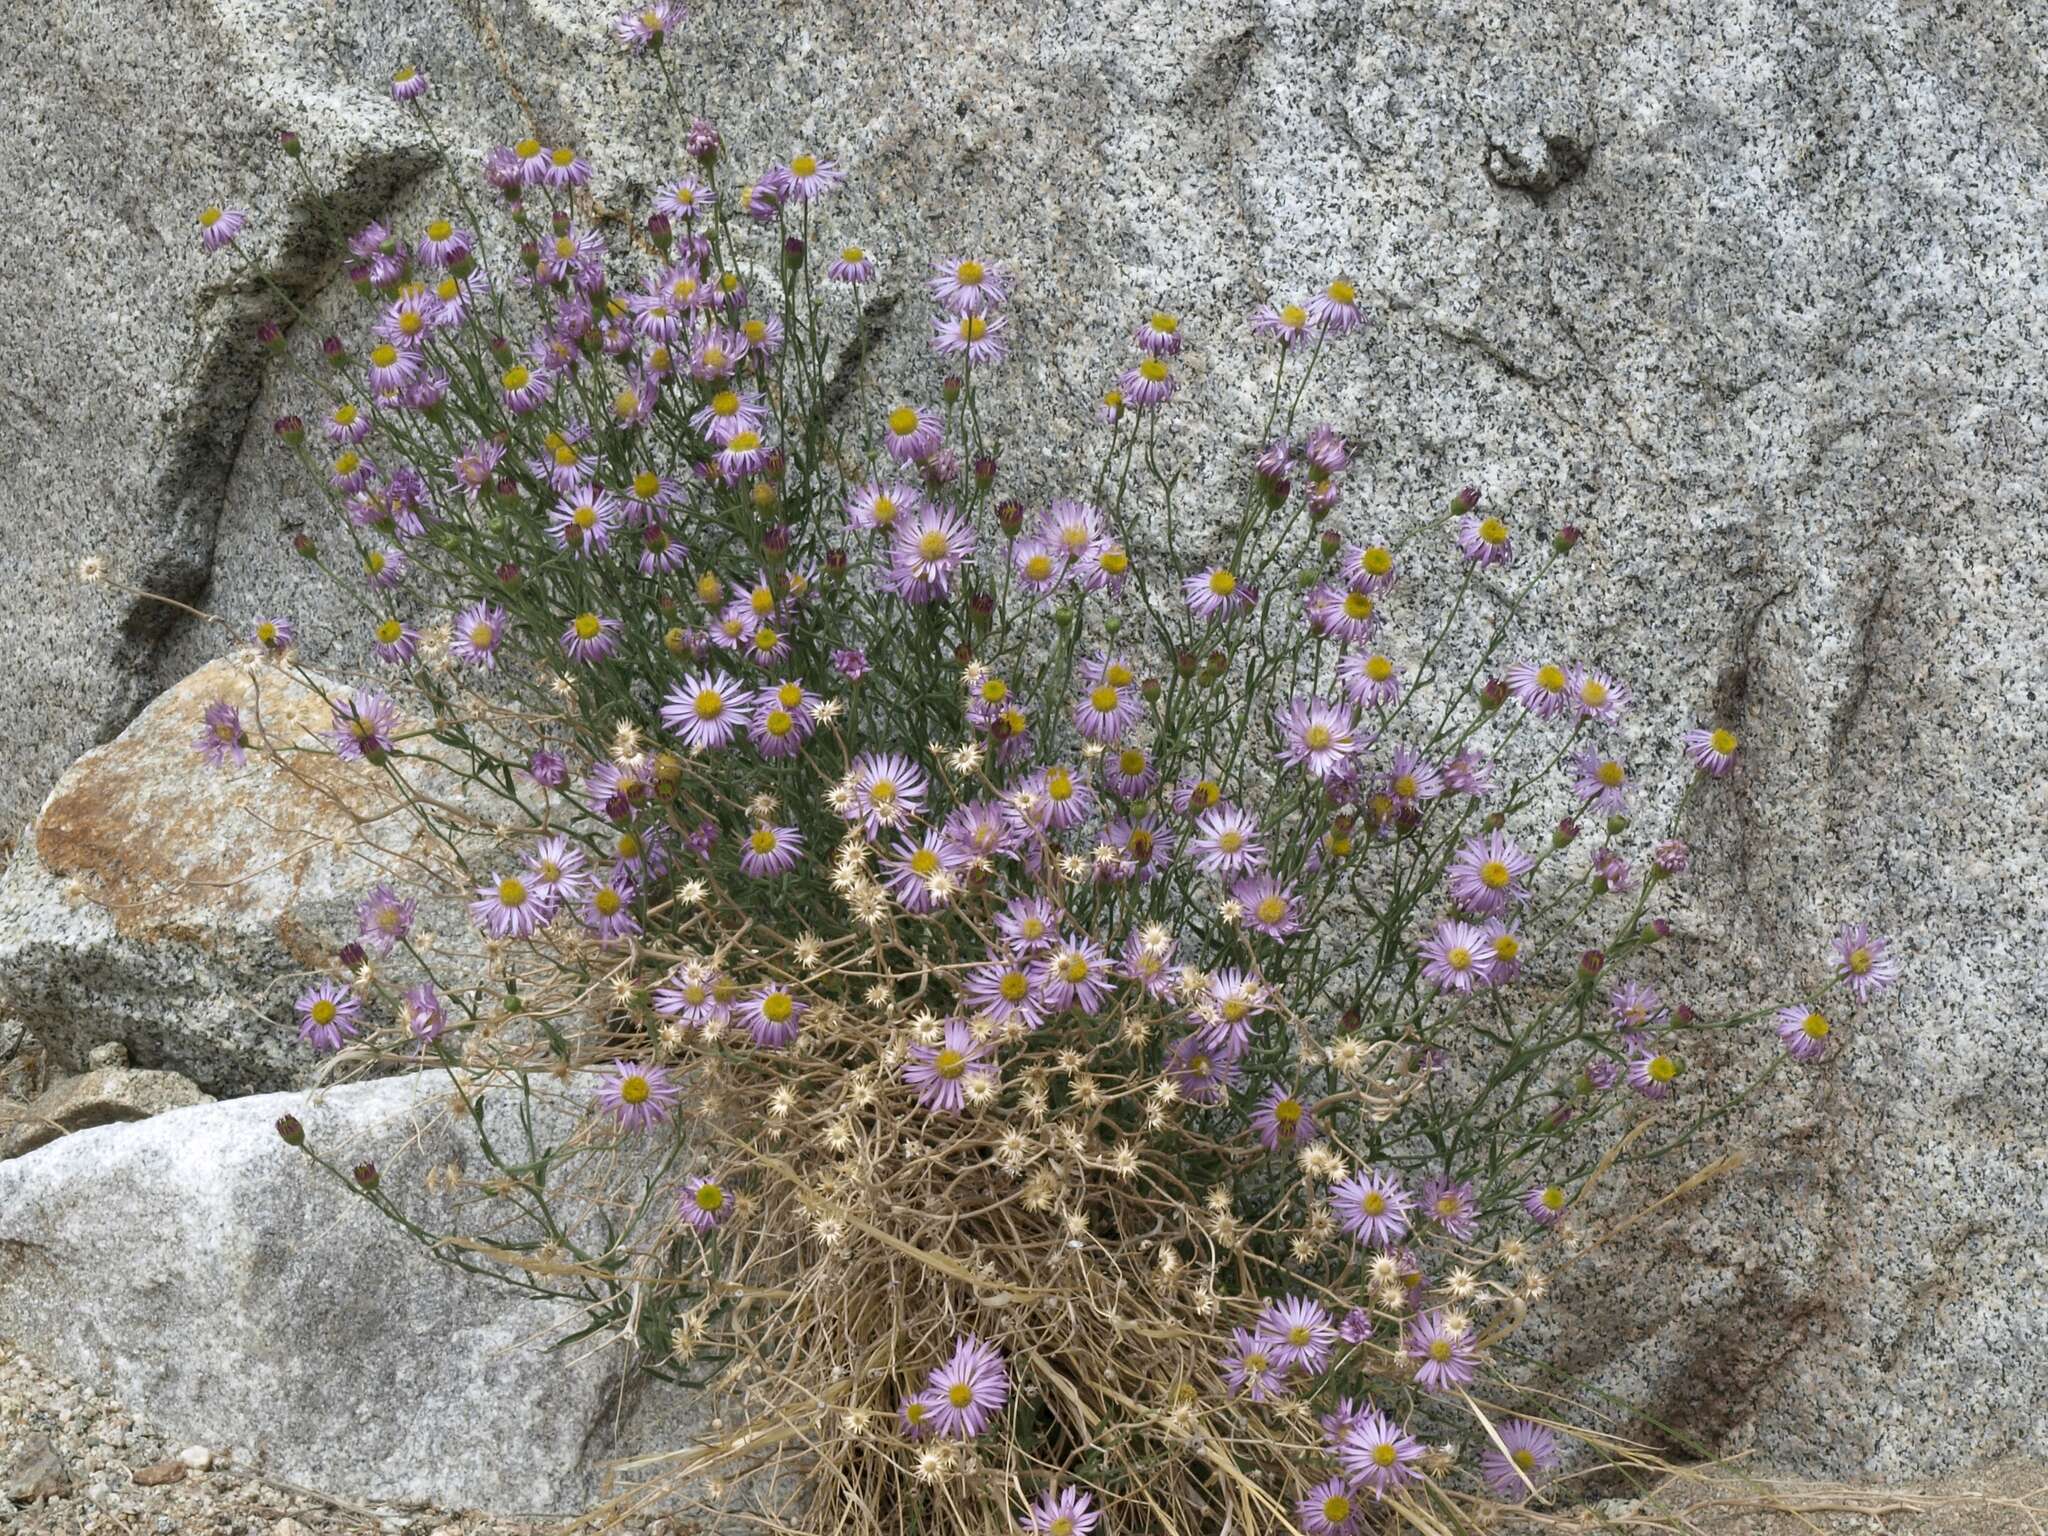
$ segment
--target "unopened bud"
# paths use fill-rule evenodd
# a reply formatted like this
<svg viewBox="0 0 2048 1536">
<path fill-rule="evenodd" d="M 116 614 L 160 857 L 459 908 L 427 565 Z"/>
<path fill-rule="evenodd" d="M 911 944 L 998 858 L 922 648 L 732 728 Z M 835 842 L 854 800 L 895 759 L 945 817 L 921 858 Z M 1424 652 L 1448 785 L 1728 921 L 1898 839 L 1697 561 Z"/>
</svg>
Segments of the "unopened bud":
<svg viewBox="0 0 2048 1536">
<path fill-rule="evenodd" d="M 1598 975 L 1604 967 L 1606 958 L 1603 952 L 1597 949 L 1590 949 L 1582 953 L 1578 964 L 1579 975 L 1589 980 Z"/>
<path fill-rule="evenodd" d="M 500 563 L 496 568 L 495 574 L 500 585 L 510 590 L 517 590 L 523 582 L 523 570 L 517 563 L 508 561 Z"/>
<path fill-rule="evenodd" d="M 301 532 L 294 535 L 292 542 L 293 549 L 301 558 L 312 559 L 317 555 L 317 547 L 313 539 L 307 534 Z"/>
<path fill-rule="evenodd" d="M 1499 678 L 1490 678 L 1480 691 L 1480 699 L 1483 708 L 1490 712 L 1498 710 L 1505 702 L 1510 692 L 1505 681 Z"/>
<path fill-rule="evenodd" d="M 287 157 L 296 159 L 300 156 L 302 147 L 299 135 L 293 129 L 280 130 L 277 137 L 280 149 Z"/>
<path fill-rule="evenodd" d="M 1024 519 L 1024 509 L 1021 503 L 1013 499 L 1007 499 L 997 505 L 995 513 L 999 525 L 1006 536 L 1014 538 L 1021 532 Z"/>
<path fill-rule="evenodd" d="M 275 1129 L 280 1138 L 289 1146 L 298 1147 L 303 1145 L 305 1137 L 304 1129 L 300 1121 L 288 1113 L 275 1121 Z"/>
<path fill-rule="evenodd" d="M 659 249 L 665 253 L 672 239 L 672 224 L 668 215 L 657 212 L 649 218 L 647 226 L 650 237 Z"/>
<path fill-rule="evenodd" d="M 1552 538 L 1553 548 L 1560 554 L 1569 553 L 1582 538 L 1582 531 L 1574 525 L 1566 524 Z"/>
<path fill-rule="evenodd" d="M 338 953 L 338 962 L 344 970 L 353 971 L 360 968 L 365 963 L 367 956 L 364 947 L 359 943 L 351 941 L 343 946 Z"/>
<path fill-rule="evenodd" d="M 1624 833 L 1629 825 L 1629 819 L 1625 816 L 1616 814 L 1607 818 L 1606 825 L 1607 834 L 1611 837 L 1618 837 Z"/>
<path fill-rule="evenodd" d="M 1454 514 L 1463 515 L 1468 514 L 1475 510 L 1481 499 L 1481 491 L 1476 486 L 1468 485 L 1460 489 L 1451 500 L 1451 510 Z"/>
<path fill-rule="evenodd" d="M 354 1168 L 353 1175 L 357 1184 L 365 1191 L 374 1191 L 379 1185 L 381 1176 L 374 1162 L 365 1161 Z"/>
<path fill-rule="evenodd" d="M 277 436 L 295 446 L 303 442 L 305 433 L 303 419 L 295 415 L 278 417 L 274 423 L 274 431 Z"/>
<path fill-rule="evenodd" d="M 957 402 L 964 388 L 964 383 L 960 376 L 949 374 L 944 377 L 941 384 L 942 398 L 949 404 Z"/>
<path fill-rule="evenodd" d="M 1580 831 L 1579 825 L 1568 815 L 1559 821 L 1552 835 L 1552 843 L 1555 848 L 1563 849 L 1576 839 Z"/>
</svg>

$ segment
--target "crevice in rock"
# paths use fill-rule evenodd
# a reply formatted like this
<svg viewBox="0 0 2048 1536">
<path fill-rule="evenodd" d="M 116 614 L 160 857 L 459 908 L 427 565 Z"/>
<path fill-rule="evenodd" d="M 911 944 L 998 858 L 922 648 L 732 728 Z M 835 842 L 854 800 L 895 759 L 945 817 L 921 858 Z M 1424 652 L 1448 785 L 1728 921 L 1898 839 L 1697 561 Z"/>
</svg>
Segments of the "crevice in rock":
<svg viewBox="0 0 2048 1536">
<path fill-rule="evenodd" d="M 1488 142 L 1482 166 L 1489 181 L 1498 187 L 1525 193 L 1537 207 L 1544 207 L 1557 192 L 1583 178 L 1589 169 L 1593 145 L 1566 134 L 1544 134 L 1541 152 L 1532 155 L 1498 142 Z"/>
</svg>

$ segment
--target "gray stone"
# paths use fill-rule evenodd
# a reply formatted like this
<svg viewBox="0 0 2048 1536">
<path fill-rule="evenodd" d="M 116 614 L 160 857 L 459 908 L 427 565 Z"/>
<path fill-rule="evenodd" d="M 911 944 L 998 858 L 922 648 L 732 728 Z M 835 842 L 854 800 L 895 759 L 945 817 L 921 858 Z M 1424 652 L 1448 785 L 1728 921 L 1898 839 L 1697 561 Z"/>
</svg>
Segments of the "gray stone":
<svg viewBox="0 0 2048 1536">
<path fill-rule="evenodd" d="M 140 1120 L 173 1109 L 211 1102 L 211 1097 L 177 1073 L 106 1067 L 63 1080 L 20 1109 L 0 1103 L 0 1160 L 17 1157 L 61 1136 L 96 1126 Z"/>
<path fill-rule="evenodd" d="M 67 1467 L 53 1444 L 41 1434 L 25 1435 L 11 1450 L 0 1483 L 0 1495 L 18 1505 L 31 1505 L 66 1496 L 72 1490 L 72 1481 Z"/>
<path fill-rule="evenodd" d="M 307 1078 L 315 1060 L 290 1027 L 290 999 L 306 982 L 332 972 L 339 947 L 357 935 L 356 905 L 379 878 L 409 889 L 440 845 L 391 810 L 372 780 L 324 756 L 299 759 L 252 754 L 245 769 L 224 773 L 208 768 L 190 746 L 208 701 L 227 697 L 287 744 L 332 723 L 322 699 L 280 671 L 221 660 L 158 697 L 118 739 L 86 754 L 60 780 L 0 880 L 0 1007 L 28 1024 L 58 1065 L 77 1071 L 99 1043 L 118 1043 L 140 1065 L 179 1072 L 215 1095 L 278 1087 Z M 422 903 L 415 936 L 445 981 L 476 976 L 482 963 L 458 903 Z"/>
<path fill-rule="evenodd" d="M 86 1055 L 86 1066 L 91 1069 L 112 1068 L 124 1068 L 131 1065 L 130 1056 L 126 1045 L 119 1041 L 109 1041 L 94 1047 Z"/>
<path fill-rule="evenodd" d="M 1069 490 L 1087 403 L 1125 356 L 1119 336 L 1147 304 L 1177 307 L 1192 339 L 1173 447 L 1193 460 L 1187 505 L 1211 504 L 1241 466 L 1257 402 L 1243 310 L 1350 269 L 1374 317 L 1315 407 L 1361 447 L 1346 525 L 1379 528 L 1473 479 L 1524 528 L 1578 521 L 1592 534 L 1525 643 L 1596 656 L 1634 685 L 1633 759 L 1709 715 L 1744 734 L 1745 772 L 1684 825 L 1707 853 L 1675 964 L 1698 997 L 1727 1002 L 1809 973 L 1833 923 L 1851 910 L 1898 935 L 1913 971 L 1908 994 L 1848 1036 L 1838 1071 L 1782 1080 L 1722 1134 L 1752 1165 L 1634 1230 L 1626 1255 L 1580 1264 L 1554 1342 L 1562 1365 L 1696 1439 L 1789 1474 L 1907 1476 L 2048 1444 L 2041 1397 L 2018 1377 L 2047 1302 L 2042 1053 L 2048 974 L 2031 956 L 2048 733 L 2047 589 L 2038 563 L 2048 287 L 2038 250 L 2048 192 L 2047 14 L 2028 0 L 1739 7 L 1518 0 L 1146 0 L 1121 8 L 1004 0 L 969 8 L 709 8 L 689 46 L 733 85 L 708 103 L 751 165 L 801 139 L 841 157 L 857 176 L 828 219 L 884 256 L 882 378 L 927 378 L 914 283 L 929 253 L 975 249 L 1017 269 L 1020 351 L 1005 371 L 1015 495 Z M 306 302 L 310 332 L 340 328 L 349 298 L 307 254 L 312 217 L 263 143 L 273 127 L 299 127 L 322 182 L 408 225 L 451 203 L 413 130 L 376 84 L 400 60 L 430 62 L 445 131 L 464 155 L 525 128 L 592 152 L 610 205 L 675 163 L 658 93 L 598 38 L 606 6 L 549 0 L 474 7 L 175 2 L 136 13 L 44 8 L 26 25 L 42 70 L 21 96 L 23 158 L 0 192 L 10 228 L 63 228 L 0 271 L 8 312 L 41 315 L 18 408 L 32 424 L 0 487 L 38 533 L 0 575 L 1 740 L 18 818 L 82 743 L 111 733 L 149 690 L 215 651 L 214 634 L 67 574 L 89 552 L 233 616 L 286 609 L 345 654 L 353 624 L 282 547 L 319 505 L 265 425 L 311 400 L 234 339 L 262 309 L 257 285 L 197 256 L 189 219 L 202 188 L 259 212 L 249 249 Z M 1646 776 L 1645 820 L 1676 804 L 1677 778 Z"/>
<path fill-rule="evenodd" d="M 622 1381 L 619 1349 L 589 1339 L 554 1354 L 546 1349 L 582 1316 L 574 1303 L 518 1298 L 495 1283 L 436 1262 L 384 1217 L 279 1140 L 272 1123 L 288 1111 L 304 1123 L 309 1143 L 344 1167 L 372 1160 L 413 1219 L 438 1232 L 465 1230 L 433 1173 L 477 1160 L 475 1137 L 452 1118 L 449 1078 L 420 1075 L 211 1104 L 68 1137 L 0 1166 L 0 1335 L 83 1384 L 107 1386 L 131 1412 L 182 1446 L 249 1445 L 263 1474 L 350 1500 L 416 1501 L 510 1512 L 584 1509 L 604 1488 L 608 1457 L 689 1442 L 701 1405 L 647 1380 Z M 489 1123 L 512 1146 L 515 1118 L 508 1103 Z M 566 1117 L 543 1100 L 538 1122 L 559 1127 Z"/>
</svg>

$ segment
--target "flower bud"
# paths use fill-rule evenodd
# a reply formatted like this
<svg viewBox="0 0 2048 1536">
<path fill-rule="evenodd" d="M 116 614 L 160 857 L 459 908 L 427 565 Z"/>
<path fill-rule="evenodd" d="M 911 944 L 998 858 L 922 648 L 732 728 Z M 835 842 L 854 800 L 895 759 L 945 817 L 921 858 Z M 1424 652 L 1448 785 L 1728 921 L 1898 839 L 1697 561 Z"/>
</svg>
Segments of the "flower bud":
<svg viewBox="0 0 2048 1536">
<path fill-rule="evenodd" d="M 256 339 L 261 345 L 274 354 L 281 353 L 284 349 L 284 338 L 282 330 L 275 322 L 266 320 L 258 325 L 256 332 Z"/>
<path fill-rule="evenodd" d="M 755 481 L 750 490 L 750 502 L 757 512 L 765 513 L 773 510 L 777 504 L 778 496 L 774 482 L 765 478 Z M 786 553 L 787 543 L 785 534 L 784 550 Z"/>
<path fill-rule="evenodd" d="M 317 547 L 313 539 L 307 534 L 301 532 L 294 535 L 292 542 L 293 549 L 300 557 L 311 560 L 317 555 Z"/>
<path fill-rule="evenodd" d="M 1553 847 L 1561 849 L 1570 845 L 1579 835 L 1580 829 L 1578 825 L 1571 817 L 1567 816 L 1559 821 L 1552 836 Z"/>
<path fill-rule="evenodd" d="M 1076 614 L 1071 606 L 1063 604 L 1054 610 L 1052 617 L 1056 625 L 1063 630 L 1072 627 L 1076 618 Z"/>
<path fill-rule="evenodd" d="M 1362 1013 L 1356 1006 L 1346 1007 L 1339 1019 L 1339 1030 L 1346 1033 L 1353 1032 L 1360 1028 L 1362 1024 Z"/>
<path fill-rule="evenodd" d="M 686 639 L 683 629 L 678 626 L 671 626 L 665 632 L 663 638 L 664 648 L 673 655 L 681 656 L 686 648 Z"/>
<path fill-rule="evenodd" d="M 1697 1013 L 1688 1005 L 1680 1004 L 1673 1010 L 1672 1021 L 1676 1026 L 1684 1027 L 1693 1024 L 1697 1019 Z"/>
<path fill-rule="evenodd" d="M 1606 825 L 1607 834 L 1611 837 L 1618 837 L 1624 833 L 1629 825 L 1629 819 L 1625 816 L 1616 814 L 1607 818 Z"/>
<path fill-rule="evenodd" d="M 763 531 L 761 543 L 763 553 L 769 560 L 780 562 L 789 552 L 793 533 L 787 524 L 775 523 Z M 775 502 L 774 487 L 765 481 L 756 485 L 755 498 L 757 506 L 763 505 L 761 494 L 763 488 L 768 489 L 769 495 L 766 505 L 772 507 Z"/>
<path fill-rule="evenodd" d="M 1119 615 L 1112 613 L 1104 618 L 1103 625 L 1104 632 L 1107 637 L 1113 640 L 1120 634 L 1123 627 L 1123 618 Z"/>
<path fill-rule="evenodd" d="M 277 137 L 280 149 L 289 158 L 298 159 L 301 153 L 302 147 L 299 135 L 293 129 L 280 130 Z"/>
<path fill-rule="evenodd" d="M 558 238 L 569 234 L 571 226 L 570 213 L 565 209 L 554 209 L 551 218 L 552 233 Z"/>
<path fill-rule="evenodd" d="M 782 258 L 787 269 L 793 272 L 802 268 L 806 253 L 806 245 L 801 237 L 794 235 L 785 237 L 782 247 Z"/>
<path fill-rule="evenodd" d="M 344 945 L 338 953 L 338 962 L 343 969 L 350 971 L 358 970 L 365 962 L 367 957 L 364 947 L 359 943 L 353 941 Z"/>
<path fill-rule="evenodd" d="M 379 1185 L 381 1176 L 374 1162 L 366 1161 L 357 1165 L 353 1171 L 354 1180 L 364 1191 L 374 1191 Z"/>
<path fill-rule="evenodd" d="M 963 641 L 954 648 L 953 657 L 957 665 L 964 667 L 972 663 L 975 655 L 974 648 L 970 642 Z"/>
<path fill-rule="evenodd" d="M 1481 491 L 1476 486 L 1468 485 L 1460 489 L 1452 499 L 1450 505 L 1451 512 L 1456 515 L 1466 515 L 1474 511 L 1481 500 Z"/>
<path fill-rule="evenodd" d="M 1497 678 L 1490 678 L 1480 691 L 1481 706 L 1488 712 L 1497 711 L 1505 702 L 1509 694 L 1508 687 L 1504 680 Z"/>
<path fill-rule="evenodd" d="M 1569 553 L 1582 538 L 1582 531 L 1573 525 L 1565 524 L 1552 539 L 1553 548 L 1560 554 Z"/>
<path fill-rule="evenodd" d="M 960 376 L 949 374 L 943 378 L 941 385 L 941 394 L 946 403 L 951 404 L 957 402 L 965 385 Z"/>
<path fill-rule="evenodd" d="M 1496 811 L 1488 814 L 1482 821 L 1483 830 L 1494 831 L 1504 830 L 1506 818 L 1504 813 Z"/>
<path fill-rule="evenodd" d="M 288 1146 L 299 1147 L 304 1144 L 305 1137 L 303 1124 L 295 1117 L 287 1113 L 275 1122 L 275 1128 L 278 1135 Z"/>
<path fill-rule="evenodd" d="M 1661 916 L 1652 920 L 1649 926 L 1649 931 L 1654 941 L 1662 941 L 1669 938 L 1672 930 L 1669 921 Z"/>
<path fill-rule="evenodd" d="M 997 471 L 997 460 L 988 454 L 977 455 L 972 464 L 972 472 L 977 486 L 985 491 L 992 483 Z"/>
<path fill-rule="evenodd" d="M 322 354 L 330 364 L 338 368 L 347 365 L 347 352 L 340 338 L 334 335 L 329 335 L 321 342 Z"/>
<path fill-rule="evenodd" d="M 303 420 L 294 414 L 277 418 L 274 424 L 274 433 L 295 447 L 304 441 L 305 432 Z"/>
<path fill-rule="evenodd" d="M 1578 966 L 1579 976 L 1589 981 L 1598 976 L 1604 967 L 1606 958 L 1603 952 L 1597 949 L 1587 949 L 1580 957 Z"/>
<path fill-rule="evenodd" d="M 977 591 L 969 597 L 967 607 L 970 618 L 977 627 L 985 627 L 992 622 L 996 604 L 993 594 L 985 591 Z"/>
<path fill-rule="evenodd" d="M 685 141 L 686 151 L 696 160 L 707 165 L 718 156 L 723 143 L 718 130 L 709 120 L 698 118 L 693 120 Z"/>
<path fill-rule="evenodd" d="M 1006 536 L 1013 539 L 1019 535 L 1024 522 L 1024 509 L 1021 503 L 1013 499 L 1006 499 L 996 506 L 995 514 L 1000 527 Z"/>
<path fill-rule="evenodd" d="M 647 224 L 648 232 L 658 250 L 666 254 L 672 239 L 672 224 L 668 215 L 657 212 L 650 217 Z"/>
<path fill-rule="evenodd" d="M 516 503 L 520 498 L 521 492 L 517 481 L 508 477 L 497 480 L 495 488 L 498 498 L 505 503 Z"/>
<path fill-rule="evenodd" d="M 348 269 L 348 278 L 359 297 L 367 299 L 373 296 L 374 288 L 370 280 L 370 270 L 367 264 L 357 264 Z"/>
<path fill-rule="evenodd" d="M 495 574 L 499 584 L 509 590 L 517 590 L 523 582 L 523 570 L 516 562 L 505 561 L 496 566 Z"/>
<path fill-rule="evenodd" d="M 1323 555 L 1327 558 L 1337 554 L 1342 544 L 1342 538 L 1339 530 L 1335 528 L 1325 528 L 1319 536 L 1319 546 Z"/>
<path fill-rule="evenodd" d="M 1197 669 L 1197 659 L 1191 651 L 1184 649 L 1176 651 L 1175 665 L 1177 674 L 1184 679 L 1193 677 Z"/>
<path fill-rule="evenodd" d="M 539 263 L 540 255 L 538 243 L 532 240 L 527 240 L 520 245 L 519 256 L 522 265 L 530 271 L 536 269 Z"/>
<path fill-rule="evenodd" d="M 1546 1128 L 1551 1131 L 1560 1130 L 1574 1118 L 1574 1109 L 1569 1101 L 1561 1101 L 1554 1105 L 1546 1118 Z M 1583 1085 L 1579 1091 L 1590 1091 L 1591 1084 L 1582 1074 L 1581 1081 Z"/>
<path fill-rule="evenodd" d="M 1147 676 L 1140 682 L 1140 694 L 1149 703 L 1157 703 L 1162 695 L 1163 690 L 1161 682 L 1156 676 Z"/>
<path fill-rule="evenodd" d="M 843 547 L 833 546 L 827 550 L 824 563 L 828 573 L 835 576 L 843 576 L 849 565 L 849 554 Z"/>
</svg>

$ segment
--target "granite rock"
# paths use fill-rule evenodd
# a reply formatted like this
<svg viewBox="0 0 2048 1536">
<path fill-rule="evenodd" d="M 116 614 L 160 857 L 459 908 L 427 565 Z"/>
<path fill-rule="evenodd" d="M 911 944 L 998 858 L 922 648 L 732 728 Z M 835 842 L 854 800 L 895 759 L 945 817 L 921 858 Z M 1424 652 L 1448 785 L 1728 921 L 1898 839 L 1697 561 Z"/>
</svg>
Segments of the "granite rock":
<svg viewBox="0 0 2048 1536">
<path fill-rule="evenodd" d="M 81 1070 L 95 1046 L 118 1042 L 138 1066 L 179 1072 L 213 1095 L 279 1087 L 308 1078 L 316 1062 L 290 1025 L 290 999 L 311 977 L 332 972 L 338 949 L 357 935 L 356 905 L 380 878 L 408 890 L 439 849 L 416 825 L 390 815 L 389 793 L 332 757 L 253 754 L 239 771 L 214 771 L 191 748 L 205 708 L 216 696 L 238 703 L 271 739 L 286 746 L 332 724 L 322 698 L 279 670 L 224 660 L 211 664 L 157 698 L 119 738 L 82 756 L 55 787 L 0 880 L 0 1010 L 27 1025 L 60 1068 Z M 443 977 L 474 977 L 481 962 L 458 904 L 422 902 L 414 943 L 438 959 Z M 453 940 L 436 951 L 436 932 Z"/>
<path fill-rule="evenodd" d="M 59 1137 L 96 1126 L 146 1119 L 153 1115 L 212 1101 L 191 1082 L 176 1073 L 114 1067 L 97 1069 L 63 1080 L 23 1107 L 0 1104 L 0 1160 L 20 1156 Z"/>
<path fill-rule="evenodd" d="M 361 1502 L 416 1500 L 503 1512 L 581 1510 L 605 1491 L 611 1457 L 688 1443 L 704 1401 L 622 1376 L 619 1352 L 587 1340 L 557 1353 L 547 1349 L 582 1318 L 576 1303 L 527 1298 L 433 1260 L 395 1226 L 279 1140 L 272 1123 L 287 1112 L 301 1120 L 309 1143 L 344 1167 L 372 1160 L 413 1220 L 435 1231 L 471 1231 L 429 1174 L 478 1161 L 473 1132 L 453 1115 L 449 1079 L 432 1073 L 202 1105 L 136 1123 L 83 1131 L 0 1165 L 0 1335 L 93 1390 L 109 1393 L 173 1444 L 248 1446 L 257 1473 Z M 492 1107 L 487 1122 L 502 1144 L 515 1146 L 513 1112 Z M 542 1097 L 535 1123 L 559 1129 L 568 1116 Z"/>
<path fill-rule="evenodd" d="M 997 0 L 983 6 L 701 7 L 692 57 L 720 59 L 713 109 L 749 163 L 809 143 L 856 173 L 831 225 L 882 254 L 880 377 L 924 380 L 918 277 L 926 255 L 972 249 L 1013 263 L 1023 330 L 1006 378 L 1015 495 L 1068 490 L 1090 403 L 1144 306 L 1176 308 L 1192 341 L 1171 449 L 1192 463 L 1185 501 L 1200 508 L 1241 465 L 1256 407 L 1246 308 L 1351 270 L 1372 313 L 1319 407 L 1360 449 L 1346 522 L 1381 527 L 1472 480 L 1523 526 L 1579 522 L 1591 535 L 1525 643 L 1595 657 L 1634 686 L 1627 745 L 1643 769 L 1645 820 L 1670 813 L 1680 787 L 1651 754 L 1678 729 L 1713 716 L 1744 735 L 1745 771 L 1683 825 L 1706 852 L 1673 964 L 1703 999 L 1732 1000 L 1811 969 L 1841 917 L 1868 918 L 1899 938 L 1913 972 L 1908 994 L 1847 1038 L 1835 1072 L 1781 1080 L 1720 1136 L 1751 1165 L 1637 1228 L 1626 1260 L 1594 1263 L 1553 1344 L 1568 1369 L 1703 1443 L 1790 1473 L 1899 1476 L 2043 1448 L 2048 1422 L 2019 1373 L 2048 1298 L 2044 1079 L 2024 1067 L 2042 1048 L 2048 973 L 2027 958 L 2048 782 L 2048 585 L 2030 551 L 2048 506 L 2037 464 L 2048 423 L 2048 282 L 2037 247 L 2048 197 L 2048 13 L 2028 2 L 1637 6 L 1617 0 L 1144 0 L 1119 8 Z M 337 328 L 348 296 L 306 257 L 310 220 L 261 140 L 287 123 L 306 134 L 313 171 L 362 208 L 413 224 L 452 200 L 411 125 L 375 87 L 401 61 L 433 69 L 444 131 L 463 154 L 524 129 L 588 151 L 606 202 L 631 198 L 675 162 L 661 99 L 600 37 L 605 8 L 572 0 L 349 5 L 179 0 L 121 20 L 60 6 L 31 21 L 33 52 L 60 62 L 22 98 L 26 166 L 0 190 L 12 226 L 67 228 L 0 274 L 12 310 L 52 316 L 10 397 L 36 428 L 0 483 L 44 537 L 0 577 L 0 644 L 26 685 L 0 702 L 16 816 L 77 748 L 217 645 L 210 632 L 61 578 L 82 554 L 167 581 L 236 619 L 287 608 L 337 652 L 355 642 L 282 543 L 317 504 L 260 423 L 308 401 L 234 339 L 261 310 L 257 287 L 196 256 L 188 219 L 202 188 L 258 210 L 253 254 L 304 301 L 310 330 Z M 206 84 L 156 89 L 161 59 L 204 55 Z M 248 109 L 222 123 L 191 95 L 231 80 Z M 85 454 L 100 490 L 73 516 Z M 120 294 L 112 322 L 81 297 Z"/>
</svg>

